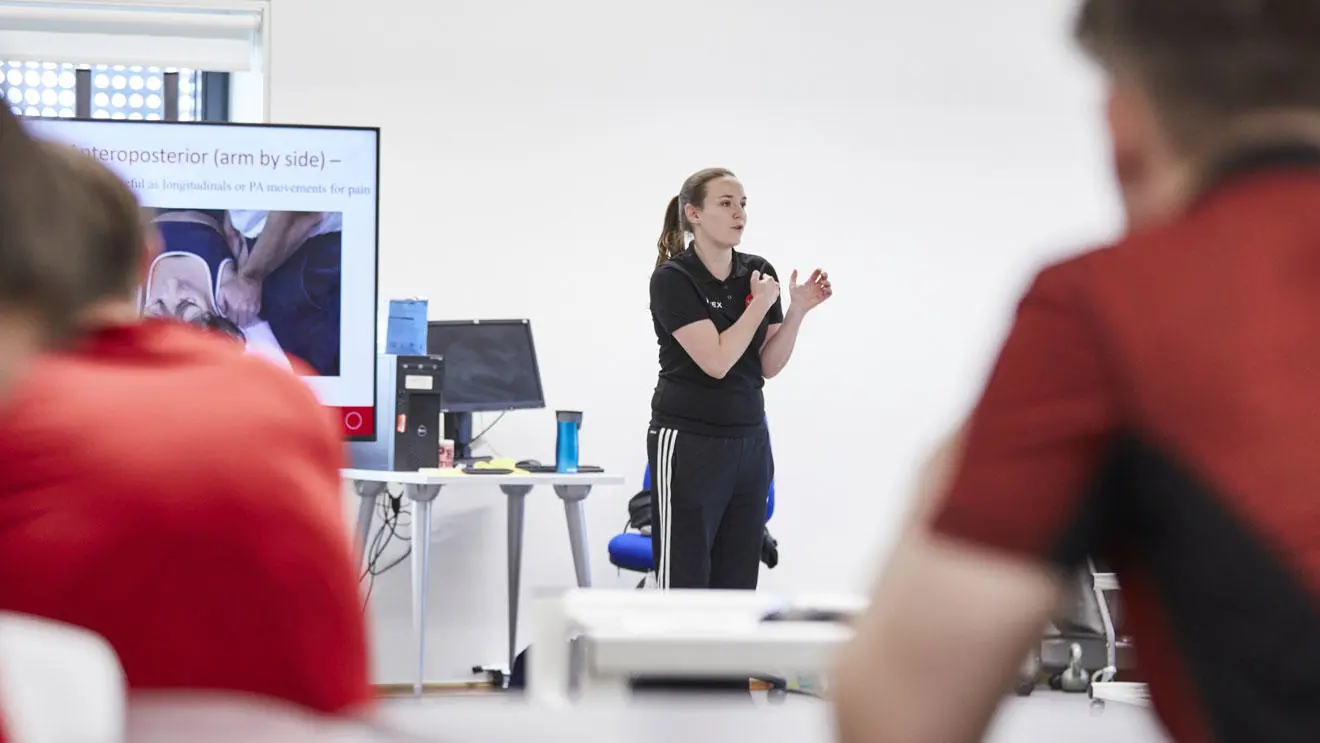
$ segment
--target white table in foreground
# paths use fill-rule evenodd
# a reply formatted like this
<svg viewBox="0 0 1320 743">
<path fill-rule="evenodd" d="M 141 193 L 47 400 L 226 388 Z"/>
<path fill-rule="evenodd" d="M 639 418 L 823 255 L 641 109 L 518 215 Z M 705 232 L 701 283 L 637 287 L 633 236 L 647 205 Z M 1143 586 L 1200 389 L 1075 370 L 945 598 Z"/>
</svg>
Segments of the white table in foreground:
<svg viewBox="0 0 1320 743">
<path fill-rule="evenodd" d="M 763 621 L 768 612 L 801 610 L 827 612 L 847 618 L 863 612 L 867 599 L 854 595 L 783 596 L 765 592 L 708 590 L 628 591 L 606 590 L 571 590 L 561 595 L 536 599 L 532 640 L 537 653 L 528 670 L 528 696 L 534 703 L 554 705 L 567 703 L 574 676 L 569 641 L 576 638 L 583 646 L 585 661 L 579 680 L 583 694 L 619 693 L 633 676 L 724 677 L 788 672 L 825 675 L 833 666 L 837 652 L 854 636 L 851 627 L 840 621 Z"/>
<path fill-rule="evenodd" d="M 247 695 L 185 694 L 176 691 L 168 694 L 135 694 L 129 699 L 127 743 L 240 743 L 602 743 L 671 743 L 727 743 L 731 741 L 834 743 L 837 739 L 832 706 L 824 701 L 795 696 L 782 705 L 758 704 L 701 696 L 547 708 L 499 696 L 464 697 L 453 700 L 386 700 L 365 718 L 322 717 L 293 706 L 256 700 Z M 1062 741 L 1069 743 L 1171 743 L 1148 710 L 1115 707 L 1098 717 L 1090 714 L 1085 696 L 1043 691 L 1026 698 L 1006 698 L 987 738 L 987 743 Z"/>
<path fill-rule="evenodd" d="M 389 484 L 403 485 L 406 498 L 415 504 L 412 526 L 413 619 L 418 651 L 417 675 L 414 684 L 414 692 L 420 695 L 424 681 L 425 640 L 432 504 L 443 488 L 499 488 L 507 498 L 508 612 L 508 663 L 511 671 L 516 651 L 516 638 L 519 610 L 520 582 L 526 497 L 535 485 L 550 486 L 564 504 L 577 583 L 580 588 L 590 588 L 591 582 L 583 502 L 595 485 L 623 485 L 623 476 L 598 473 L 563 474 L 559 473 L 495 475 L 440 474 L 354 469 L 346 469 L 341 472 L 343 478 L 352 482 L 360 498 L 357 523 L 359 546 L 364 559 L 377 498 Z"/>
<path fill-rule="evenodd" d="M 637 699 L 630 702 L 588 703 L 558 708 L 468 697 L 454 704 L 400 702 L 382 707 L 381 716 L 394 729 L 440 743 L 728 743 L 739 740 L 751 743 L 838 743 L 833 707 L 826 701 L 794 696 L 781 705 L 728 701 L 699 695 L 679 698 Z M 1101 716 L 1092 716 L 1085 696 L 1050 691 L 1004 701 L 985 739 L 986 743 L 1032 743 L 1055 741 L 1074 743 L 1171 743 L 1148 710 L 1114 707 Z M 953 709 L 959 701 L 948 697 L 947 702 Z M 190 736 L 189 743 L 210 743 Z M 266 743 L 246 739 L 242 743 Z"/>
</svg>

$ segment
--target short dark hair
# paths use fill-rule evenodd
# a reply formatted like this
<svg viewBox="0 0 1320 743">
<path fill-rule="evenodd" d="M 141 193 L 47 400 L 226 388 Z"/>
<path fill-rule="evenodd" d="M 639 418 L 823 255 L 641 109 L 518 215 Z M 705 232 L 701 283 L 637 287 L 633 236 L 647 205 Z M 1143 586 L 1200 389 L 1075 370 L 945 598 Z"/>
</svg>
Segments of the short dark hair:
<svg viewBox="0 0 1320 743">
<path fill-rule="evenodd" d="M 82 231 L 86 243 L 84 253 L 86 276 L 85 292 L 91 302 L 132 294 L 137 289 L 146 243 L 146 214 L 129 186 L 106 166 L 75 148 L 63 143 L 43 142 L 56 172 L 70 183 L 77 193 L 76 200 L 65 205 L 66 217 Z"/>
<path fill-rule="evenodd" d="M 735 177 L 732 171 L 725 168 L 706 168 L 691 175 L 684 182 L 678 194 L 671 199 L 667 206 L 661 234 L 657 244 L 658 251 L 656 267 L 685 250 L 684 239 L 685 232 L 692 229 L 685 212 L 685 206 L 691 203 L 701 208 L 704 204 L 708 184 L 715 179 L 726 177 Z"/>
<path fill-rule="evenodd" d="M 0 308 L 35 312 L 47 326 L 47 330 L 57 337 L 72 330 L 78 316 L 89 303 L 89 268 L 85 262 L 86 247 L 85 236 L 79 225 L 69 218 L 69 210 L 78 200 L 77 189 L 51 162 L 41 142 L 30 135 L 4 98 L 0 95 Z"/>
<path fill-rule="evenodd" d="M 227 335 L 238 341 L 246 341 L 246 335 L 237 324 L 217 313 L 207 312 L 191 323 L 196 326 L 222 334 Z"/>
<path fill-rule="evenodd" d="M 1177 146 L 1194 146 L 1196 141 L 1237 117 L 1268 110 L 1320 109 L 1320 3 L 1316 0 L 1083 0 L 1074 31 L 1082 46 L 1105 67 L 1130 71 L 1147 91 Z"/>
</svg>

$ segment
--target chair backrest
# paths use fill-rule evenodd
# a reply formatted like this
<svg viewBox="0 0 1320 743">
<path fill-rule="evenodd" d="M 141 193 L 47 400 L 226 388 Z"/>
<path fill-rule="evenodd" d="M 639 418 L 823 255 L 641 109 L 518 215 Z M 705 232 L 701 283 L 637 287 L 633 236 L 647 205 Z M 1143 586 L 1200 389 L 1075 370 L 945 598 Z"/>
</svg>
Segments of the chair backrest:
<svg viewBox="0 0 1320 743">
<path fill-rule="evenodd" d="M 120 743 L 125 737 L 127 689 L 123 671 L 115 652 L 103 638 L 81 628 L 15 613 L 0 613 L 0 725 L 4 726 L 0 738 L 15 743 L 30 741 L 66 741 L 70 743 Z"/>
<path fill-rule="evenodd" d="M 388 711 L 368 708 L 347 710 L 342 714 L 326 715 L 279 700 L 250 695 L 215 691 L 138 691 L 130 697 L 126 742 L 131 743 L 176 743 L 185 737 L 180 733 L 185 730 L 188 743 L 326 743 L 421 743 L 432 738 L 410 734 L 400 728 Z"/>
<path fill-rule="evenodd" d="M 766 521 L 768 522 L 773 516 L 775 505 L 775 484 L 772 478 L 768 489 L 767 498 Z M 652 473 L 648 462 L 644 470 L 642 486 L 643 490 L 652 490 Z"/>
</svg>

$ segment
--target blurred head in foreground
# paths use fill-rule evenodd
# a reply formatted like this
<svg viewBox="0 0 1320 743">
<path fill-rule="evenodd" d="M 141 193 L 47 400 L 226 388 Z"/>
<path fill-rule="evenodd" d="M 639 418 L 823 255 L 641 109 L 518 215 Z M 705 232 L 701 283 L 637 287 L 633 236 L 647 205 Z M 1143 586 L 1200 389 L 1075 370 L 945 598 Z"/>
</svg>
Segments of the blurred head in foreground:
<svg viewBox="0 0 1320 743">
<path fill-rule="evenodd" d="M 158 250 L 158 239 L 148 227 L 146 216 L 128 185 L 107 167 L 73 147 L 57 142 L 43 142 L 42 146 L 53 172 L 61 177 L 74 198 L 66 210 L 65 218 L 80 228 L 83 241 L 82 258 L 86 274 L 84 281 L 85 309 L 79 314 L 83 327 L 113 322 L 127 322 L 137 318 L 137 292 L 152 257 Z"/>
<path fill-rule="evenodd" d="M 95 278 L 95 268 L 87 263 L 86 243 L 79 224 L 68 218 L 68 210 L 77 206 L 74 186 L 51 163 L 46 148 L 28 134 L 5 100 L 0 96 L 0 389 L 25 358 L 40 348 L 65 340 L 73 331 L 78 316 L 87 307 Z"/>
<path fill-rule="evenodd" d="M 1315 141 L 1320 134 L 1320 2 L 1306 0 L 1084 0 L 1074 30 L 1084 49 L 1104 68 L 1109 80 L 1107 111 L 1115 168 L 1129 220 L 1134 227 L 1171 216 L 1183 208 L 1226 153 L 1256 142 L 1293 138 Z"/>
<path fill-rule="evenodd" d="M 83 324 L 94 325 L 110 322 L 132 322 L 138 319 L 140 311 L 136 299 L 139 287 L 149 282 L 153 264 L 159 265 L 161 241 L 151 222 L 152 212 L 141 207 L 128 185 L 108 168 L 74 148 L 54 143 L 43 143 L 55 171 L 63 173 L 78 197 L 77 209 L 70 212 L 70 219 L 79 224 L 85 232 L 88 306 L 83 315 Z M 241 340 L 244 334 L 234 325 L 216 312 L 213 301 L 189 303 L 180 288 L 180 312 L 147 313 L 176 319 Z M 204 261 L 188 254 L 180 254 L 201 264 L 201 270 L 210 276 Z M 187 284 L 176 278 L 171 278 L 172 284 Z M 209 281 L 201 281 L 200 286 L 207 287 L 209 296 Z"/>
</svg>

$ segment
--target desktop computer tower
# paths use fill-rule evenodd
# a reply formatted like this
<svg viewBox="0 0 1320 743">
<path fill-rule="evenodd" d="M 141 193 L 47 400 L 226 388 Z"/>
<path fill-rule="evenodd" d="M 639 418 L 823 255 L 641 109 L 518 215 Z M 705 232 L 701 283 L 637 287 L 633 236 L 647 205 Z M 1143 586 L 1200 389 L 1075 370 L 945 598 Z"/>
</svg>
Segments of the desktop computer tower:
<svg viewBox="0 0 1320 743">
<path fill-rule="evenodd" d="M 442 424 L 444 361 L 439 355 L 415 356 L 378 355 L 376 407 L 377 433 L 376 441 L 349 443 L 350 467 L 374 470 L 409 471 L 438 467 Z"/>
<path fill-rule="evenodd" d="M 392 469 L 396 471 L 412 471 L 438 467 L 442 422 L 443 358 L 436 356 L 396 356 L 396 383 L 394 427 L 394 460 Z"/>
</svg>

